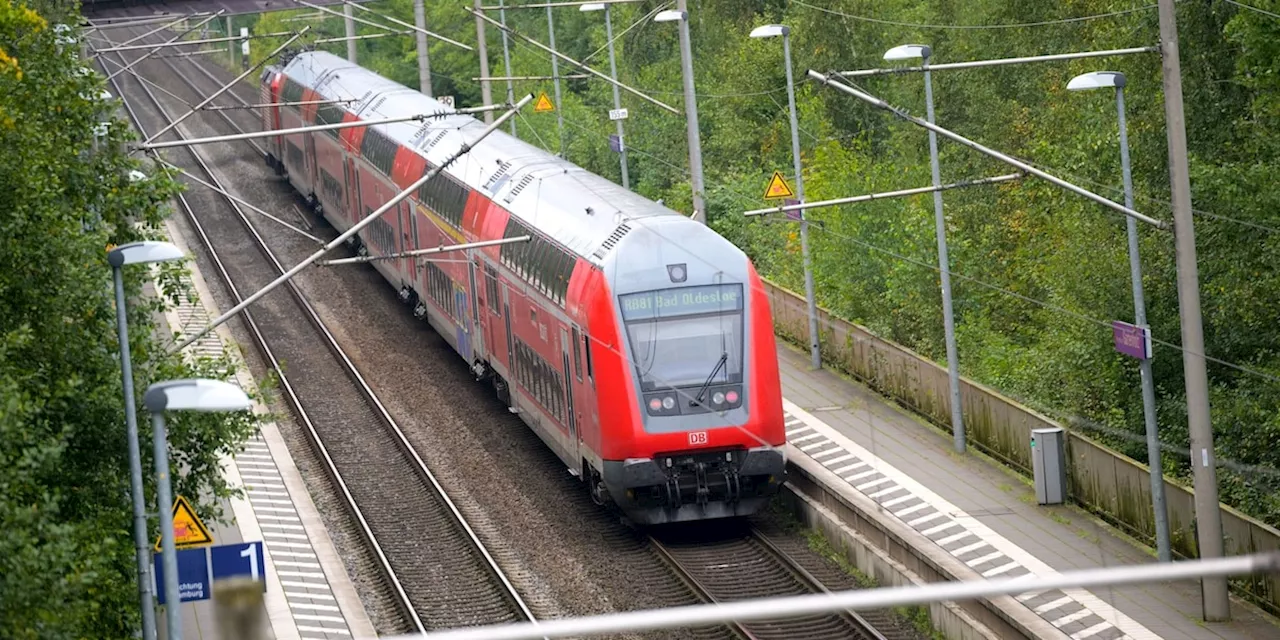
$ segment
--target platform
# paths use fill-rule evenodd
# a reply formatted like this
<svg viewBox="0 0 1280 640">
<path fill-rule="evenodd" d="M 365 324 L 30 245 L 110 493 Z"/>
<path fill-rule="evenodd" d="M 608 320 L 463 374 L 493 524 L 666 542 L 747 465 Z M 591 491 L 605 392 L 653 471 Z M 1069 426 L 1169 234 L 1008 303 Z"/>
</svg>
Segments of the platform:
<svg viewBox="0 0 1280 640">
<path fill-rule="evenodd" d="M 235 518 L 229 526 L 207 522 L 216 545 L 257 540 L 264 542 L 266 588 L 264 637 L 276 640 L 344 640 L 356 637 L 375 637 L 374 629 L 339 557 L 275 422 L 267 421 L 245 444 L 242 452 L 221 458 L 224 476 L 232 487 L 245 487 L 247 497 L 222 500 L 223 512 Z M 169 329 L 187 334 L 206 326 L 218 313 L 197 265 L 189 261 L 190 282 L 201 299 L 196 302 L 186 300 L 163 315 Z M 183 603 L 184 639 L 221 640 L 212 600 Z M 218 357 L 225 346 L 236 343 L 223 325 L 183 350 L 185 355 Z M 233 349 L 239 367 L 234 382 L 246 389 L 256 386 L 247 367 Z M 171 222 L 167 225 L 171 242 L 192 253 Z M 156 613 L 161 638 L 165 637 L 163 608 Z M 255 404 L 255 413 L 264 414 L 269 409 Z"/>
<path fill-rule="evenodd" d="M 871 389 L 827 370 L 811 371 L 808 354 L 780 344 L 779 355 L 789 442 L 909 526 L 985 577 L 1013 577 L 1030 573 L 1040 575 L 1071 570 L 1154 562 L 1152 553 L 1075 506 L 1038 506 L 1032 486 L 1024 478 L 977 453 L 955 454 L 951 435 L 896 406 Z M 1077 640 L 1154 639 L 1184 640 L 1218 638 L 1235 640 L 1280 638 L 1280 625 L 1251 605 L 1233 597 L 1231 623 L 1203 623 L 1198 582 L 1179 582 L 1105 590 L 1056 590 L 1017 597 L 1024 606 L 1062 632 L 1060 637 Z"/>
</svg>

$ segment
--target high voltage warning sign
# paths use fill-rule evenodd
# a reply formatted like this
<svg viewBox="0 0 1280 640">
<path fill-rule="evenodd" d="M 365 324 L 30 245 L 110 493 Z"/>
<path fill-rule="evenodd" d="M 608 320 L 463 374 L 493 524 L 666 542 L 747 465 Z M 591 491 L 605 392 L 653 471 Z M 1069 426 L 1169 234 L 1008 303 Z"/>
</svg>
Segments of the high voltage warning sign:
<svg viewBox="0 0 1280 640">
<path fill-rule="evenodd" d="M 775 171 L 766 188 L 764 199 L 781 199 L 794 197 L 795 193 L 791 187 L 779 171 Z"/>
<path fill-rule="evenodd" d="M 175 548 L 179 549 L 194 546 L 210 544 L 214 541 L 208 530 L 185 497 L 178 495 L 173 507 L 173 523 L 175 543 Z M 161 538 L 158 536 L 155 547 L 156 551 L 161 551 Z"/>
<path fill-rule="evenodd" d="M 555 110 L 555 105 L 548 97 L 544 90 L 539 96 L 535 104 L 534 112 L 547 112 Z"/>
</svg>

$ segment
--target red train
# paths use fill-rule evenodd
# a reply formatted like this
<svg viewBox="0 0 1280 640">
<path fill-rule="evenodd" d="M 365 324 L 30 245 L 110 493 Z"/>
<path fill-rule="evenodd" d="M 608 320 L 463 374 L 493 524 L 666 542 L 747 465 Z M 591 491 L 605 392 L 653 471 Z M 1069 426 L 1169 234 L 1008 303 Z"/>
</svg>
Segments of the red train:
<svg viewBox="0 0 1280 640">
<path fill-rule="evenodd" d="M 361 254 L 386 255 L 420 248 L 529 235 L 533 240 L 445 254 L 438 260 L 402 258 L 372 262 L 419 316 L 428 320 L 470 365 L 586 485 L 598 504 L 614 503 L 635 523 L 652 524 L 746 515 L 761 507 L 784 482 L 784 429 L 778 366 L 770 309 L 754 266 L 740 250 L 705 226 L 503 132 L 496 131 L 417 192 L 361 231 L 356 244 Z M 338 230 L 348 229 L 478 137 L 484 123 L 329 53 L 307 52 L 261 74 L 263 103 L 313 103 L 262 109 L 265 130 L 420 114 L 449 114 L 429 120 L 271 137 L 266 160 Z"/>
</svg>

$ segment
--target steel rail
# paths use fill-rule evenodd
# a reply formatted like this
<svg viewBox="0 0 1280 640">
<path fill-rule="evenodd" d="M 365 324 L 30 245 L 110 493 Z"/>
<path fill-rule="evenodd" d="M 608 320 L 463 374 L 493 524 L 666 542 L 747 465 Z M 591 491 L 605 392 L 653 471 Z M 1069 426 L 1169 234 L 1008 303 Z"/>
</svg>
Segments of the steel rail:
<svg viewBox="0 0 1280 640">
<path fill-rule="evenodd" d="M 671 570 L 680 581 L 686 585 L 698 600 L 705 604 L 715 604 L 719 602 L 701 582 L 687 569 L 679 562 L 669 548 L 654 536 L 650 535 L 648 541 L 664 564 Z M 740 624 L 736 622 L 728 622 L 724 624 L 732 634 L 743 640 L 756 640 L 755 636 L 748 631 Z"/>
<path fill-rule="evenodd" d="M 322 442 L 313 422 L 303 405 L 279 360 L 270 347 L 252 315 L 246 312 L 245 323 L 265 359 L 279 378 L 279 382 L 297 416 L 307 431 L 327 474 L 342 494 L 344 504 L 357 525 L 357 529 L 377 560 L 384 578 L 392 588 L 396 606 L 417 632 L 425 632 L 426 628 L 417 614 L 395 572 L 335 463 Z M 221 277 L 234 299 L 238 300 L 242 297 L 208 235 L 185 196 L 179 192 L 178 200 L 189 222 L 196 231 Z M 127 99 L 123 90 L 115 80 L 111 78 L 111 82 L 139 133 L 146 135 L 146 127 Z M 159 99 L 143 82 L 137 82 L 163 119 L 169 118 Z M 189 147 L 190 155 L 215 184 L 221 183 L 196 150 Z M 265 244 L 253 228 L 245 222 L 264 250 Z M 231 207 L 244 217 L 236 202 L 228 199 Z M 316 322 L 318 318 L 304 300 L 304 308 L 310 310 Z M 125 57 L 117 52 L 122 64 Z M 174 130 L 180 136 L 184 134 L 179 130 Z"/>
<path fill-rule="evenodd" d="M 779 547 L 766 535 L 753 526 L 750 531 L 751 535 L 784 566 L 788 568 L 793 574 L 806 588 L 815 593 L 833 593 L 822 582 Z M 848 609 L 843 615 L 851 621 L 873 640 L 889 640 L 857 612 Z"/>
<path fill-rule="evenodd" d="M 406 435 L 385 407 L 296 284 L 288 282 L 294 298 L 305 311 L 309 321 L 324 337 L 328 348 L 340 362 L 381 420 L 395 436 L 395 442 L 448 510 L 453 519 L 484 562 L 485 567 L 524 619 L 536 624 L 535 616 L 445 490 L 408 440 Z M 291 402 L 302 417 L 311 439 L 325 463 L 326 469 L 342 492 L 360 525 L 361 531 L 374 551 L 397 595 L 397 605 L 405 610 L 406 616 L 418 630 L 425 630 L 404 589 L 361 512 L 314 425 L 306 415 L 301 402 L 246 308 L 246 320 L 253 325 L 255 340 L 268 358 L 288 392 Z M 235 200 L 222 193 L 277 272 L 284 272 L 284 268 Z M 185 210 L 237 301 L 243 300 L 190 207 L 182 197 Z M 225 188 L 195 148 L 188 147 L 188 151 L 214 183 L 225 192 Z M 148 87 L 138 82 L 164 119 L 173 120 Z M 239 131 L 244 130 L 223 113 L 219 112 L 228 125 Z M 130 106 L 130 115 L 141 132 L 145 128 Z M 121 87 L 113 82 L 124 103 Z M 189 59 L 190 64 L 204 71 L 198 63 Z M 188 85 L 199 94 L 198 89 L 187 79 Z M 173 63 L 166 62 L 171 69 L 177 70 Z M 185 74 L 175 73 L 185 79 Z M 175 128 L 179 136 L 184 135 Z"/>
</svg>

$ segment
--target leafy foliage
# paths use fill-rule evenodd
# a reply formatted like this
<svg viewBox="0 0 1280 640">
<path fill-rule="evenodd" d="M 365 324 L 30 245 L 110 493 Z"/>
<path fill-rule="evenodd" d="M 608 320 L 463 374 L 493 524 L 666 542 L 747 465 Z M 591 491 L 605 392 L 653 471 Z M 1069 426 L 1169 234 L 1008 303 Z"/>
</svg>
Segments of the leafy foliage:
<svg viewBox="0 0 1280 640">
<path fill-rule="evenodd" d="M 791 25 L 806 196 L 810 200 L 928 185 L 928 140 L 922 131 L 846 96 L 804 81 L 804 69 L 841 70 L 883 66 L 882 52 L 903 42 L 927 42 L 940 62 L 1141 46 L 1158 42 L 1157 12 L 1138 0 L 1076 0 L 1054 4 L 977 0 L 960 5 L 942 0 L 690 0 L 690 14 L 711 226 L 747 250 L 764 274 L 797 291 L 803 287 L 796 227 L 777 220 L 745 220 L 739 212 L 760 206 L 764 183 L 775 168 L 791 173 L 790 138 L 781 42 L 747 38 L 752 27 L 772 22 Z M 1265 373 L 1262 377 L 1223 364 L 1210 364 L 1213 414 L 1225 501 L 1280 525 L 1280 396 L 1274 376 L 1280 375 L 1280 213 L 1280 97 L 1280 20 L 1223 3 L 1179 3 L 1178 18 L 1195 202 L 1200 283 L 1209 355 Z M 1118 215 L 1037 180 L 946 192 L 945 196 L 962 372 L 1053 415 L 1068 418 L 1139 460 L 1146 460 L 1138 367 L 1113 351 L 1108 321 L 1134 317 L 1124 224 Z M 1170 220 L 1160 60 L 1153 54 L 933 73 L 938 123 L 1119 201 L 1122 195 L 1114 97 L 1106 92 L 1068 93 L 1064 85 L 1077 73 L 1105 69 L 1125 72 L 1128 128 L 1139 211 Z M 810 211 L 824 225 L 811 234 L 820 304 L 938 361 L 944 353 L 931 196 Z M 631 182 L 635 190 L 678 209 L 690 209 L 683 120 L 624 93 Z M 651 1 L 612 7 L 620 80 L 672 105 L 682 102 L 677 28 L 645 19 L 660 3 Z M 598 80 L 565 80 L 561 109 L 567 158 L 601 175 L 619 180 L 618 157 L 607 148 L 612 89 Z M 1180 341 L 1172 234 L 1144 228 L 1139 230 L 1148 312 L 1155 338 L 1176 346 Z M 1166 472 L 1185 475 L 1187 436 L 1181 352 L 1161 344 L 1154 359 L 1161 439 L 1184 456 L 1166 455 Z M 435 93 L 455 95 L 460 106 L 480 103 L 475 55 L 434 39 L 430 50 Z M 558 49 L 607 71 L 603 15 L 564 9 L 555 14 Z M 414 39 L 389 37 L 360 41 L 359 62 L 412 87 L 417 83 Z M 914 114 L 924 114 L 920 75 L 862 78 L 858 86 Z M 1009 168 L 944 140 L 940 145 L 944 181 L 1008 173 Z M 474 20 L 456 3 L 427 3 L 429 28 L 474 45 Z M 561 146 L 556 114 L 526 113 L 518 121 L 519 136 L 556 152 Z M 549 75 L 548 55 L 511 40 L 512 75 Z M 547 43 L 547 16 L 540 10 L 507 10 L 508 25 Z M 384 0 L 368 6 L 412 23 L 411 0 Z M 487 29 L 491 75 L 504 75 L 500 33 Z M 551 82 L 516 82 L 515 95 L 553 90 Z M 343 33 L 340 18 L 315 23 L 328 36 Z M 280 14 L 267 14 L 258 30 L 278 30 Z M 1254 0 L 1262 9 L 1280 10 L 1275 1 Z M 947 28 L 1011 24 L 1030 24 L 1004 28 Z M 505 95 L 505 83 L 494 83 L 495 98 Z M 1115 13 L 1089 21 L 1062 19 Z"/>
<path fill-rule="evenodd" d="M 0 169 L 0 227 L 0 381 L 0 628 L 13 638 L 131 638 L 138 623 L 127 453 L 112 281 L 105 250 L 114 245 L 156 237 L 178 184 L 162 170 L 136 180 L 129 175 L 143 167 L 123 149 L 132 136 L 126 123 L 112 116 L 115 101 L 103 97 L 104 81 L 81 63 L 74 30 L 51 26 L 40 13 L 74 24 L 75 9 L 65 3 L 34 4 L 0 0 L 0 146 L 7 153 Z M 231 452 L 256 425 L 252 416 L 174 415 L 170 441 L 174 468 L 184 470 L 174 489 L 196 501 L 202 514 L 219 515 L 211 499 L 230 493 L 216 465 L 219 455 Z M 158 296 L 142 296 L 142 283 L 154 277 L 143 267 L 126 268 L 132 352 L 139 397 L 149 383 L 161 379 L 220 376 L 226 361 L 204 361 L 190 365 L 165 354 L 161 336 L 153 334 L 154 314 L 185 292 L 179 284 L 180 267 L 161 270 Z M 144 415 L 140 420 L 142 449 L 149 452 L 150 430 Z M 152 474 L 147 472 L 149 511 L 155 511 Z M 143 470 L 154 468 L 149 456 L 144 455 Z M 110 123 L 96 138 L 99 122 Z"/>
</svg>

